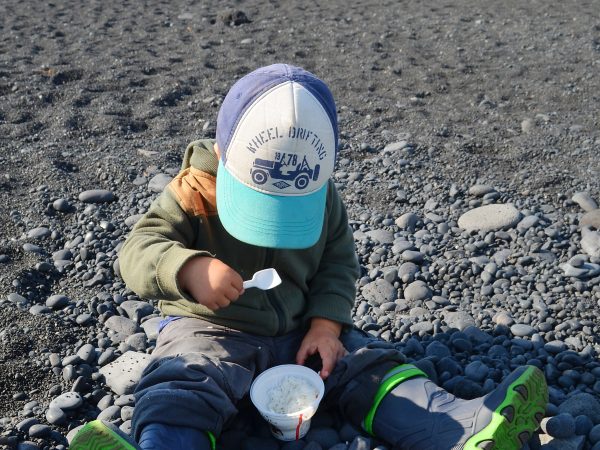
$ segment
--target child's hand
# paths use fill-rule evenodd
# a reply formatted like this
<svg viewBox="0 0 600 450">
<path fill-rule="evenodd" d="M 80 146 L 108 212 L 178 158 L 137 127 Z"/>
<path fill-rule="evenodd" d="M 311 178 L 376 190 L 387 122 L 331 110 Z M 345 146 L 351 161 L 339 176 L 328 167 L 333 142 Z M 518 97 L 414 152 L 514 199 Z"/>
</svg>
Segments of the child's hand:
<svg viewBox="0 0 600 450">
<path fill-rule="evenodd" d="M 218 259 L 210 257 L 194 257 L 187 261 L 181 268 L 178 274 L 178 281 L 181 289 L 187 292 L 199 303 L 214 311 L 226 307 L 232 302 L 238 299 L 240 295 L 244 292 L 242 278 L 236 271 Z"/>
<path fill-rule="evenodd" d="M 313 318 L 309 329 L 302 342 L 296 357 L 297 364 L 303 365 L 309 356 L 318 353 L 322 361 L 322 368 L 319 375 L 324 379 L 328 377 L 338 361 L 348 353 L 339 339 L 342 327 L 339 323 L 323 318 Z"/>
</svg>

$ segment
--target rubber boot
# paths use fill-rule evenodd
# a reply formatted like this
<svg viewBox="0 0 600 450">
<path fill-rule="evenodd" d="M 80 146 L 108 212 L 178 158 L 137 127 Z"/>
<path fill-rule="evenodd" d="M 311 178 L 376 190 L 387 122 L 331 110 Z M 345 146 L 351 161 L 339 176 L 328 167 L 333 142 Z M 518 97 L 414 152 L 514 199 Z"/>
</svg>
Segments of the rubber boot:
<svg viewBox="0 0 600 450">
<path fill-rule="evenodd" d="M 393 445 L 393 449 L 413 450 L 520 450 L 531 437 L 543 418 L 548 398 L 547 386 L 542 372 L 534 366 L 523 366 L 512 372 L 496 389 L 485 396 L 471 400 L 462 400 L 447 392 L 425 377 L 423 372 L 411 365 L 402 365 L 382 381 L 381 386 L 394 379 L 402 381 L 381 397 L 379 404 L 373 406 L 370 425 L 365 422 L 365 429 L 381 439 Z M 403 378 L 402 372 L 411 374 Z"/>
<path fill-rule="evenodd" d="M 75 436 L 69 445 L 70 450 L 189 450 L 215 450 L 215 441 L 213 435 L 191 428 L 179 427 L 156 423 L 150 424 L 143 428 L 139 444 L 136 444 L 132 437 L 126 434 L 117 427 L 110 423 L 99 420 L 95 420 L 86 424 Z"/>
<path fill-rule="evenodd" d="M 213 449 L 209 435 L 202 431 L 192 428 L 172 426 L 159 423 L 152 423 L 143 427 L 138 444 L 141 450 L 209 450 Z"/>
<path fill-rule="evenodd" d="M 93 449 L 102 450 L 138 450 L 140 449 L 131 437 L 112 424 L 99 420 L 94 420 L 85 424 L 77 433 L 72 440 L 69 446 L 69 450 L 89 450 Z"/>
</svg>

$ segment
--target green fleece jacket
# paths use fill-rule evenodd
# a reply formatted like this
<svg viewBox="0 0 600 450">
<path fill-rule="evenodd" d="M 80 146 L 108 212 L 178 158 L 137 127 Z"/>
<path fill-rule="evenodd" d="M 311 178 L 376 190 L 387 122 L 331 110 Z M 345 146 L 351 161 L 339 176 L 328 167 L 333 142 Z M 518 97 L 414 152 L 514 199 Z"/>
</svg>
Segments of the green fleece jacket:
<svg viewBox="0 0 600 450">
<path fill-rule="evenodd" d="M 352 235 L 345 209 L 332 181 L 329 180 L 325 215 L 322 232 L 316 244 L 310 248 L 298 250 L 274 249 L 254 246 L 241 242 L 227 233 L 221 224 L 217 212 L 215 193 L 218 160 L 213 148 L 214 140 L 204 140 L 191 143 L 186 150 L 181 171 L 165 189 L 130 233 L 119 255 L 122 276 L 128 286 L 140 296 L 159 300 L 159 308 L 164 315 L 196 317 L 234 329 L 267 336 L 277 336 L 306 325 L 311 317 L 321 317 L 351 326 L 351 311 L 355 298 L 355 283 L 359 268 Z M 184 263 L 195 256 L 208 256 L 218 258 L 238 272 L 244 280 L 250 279 L 256 271 L 270 267 L 276 268 L 283 282 L 272 290 L 247 289 L 239 299 L 225 308 L 213 312 L 197 302 L 178 285 L 177 276 Z"/>
</svg>

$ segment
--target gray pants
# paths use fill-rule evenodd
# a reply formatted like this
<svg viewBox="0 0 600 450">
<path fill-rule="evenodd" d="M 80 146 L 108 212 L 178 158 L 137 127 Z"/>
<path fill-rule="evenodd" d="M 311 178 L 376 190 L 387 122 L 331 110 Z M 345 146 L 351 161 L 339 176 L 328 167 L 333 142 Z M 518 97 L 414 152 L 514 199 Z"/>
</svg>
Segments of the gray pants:
<svg viewBox="0 0 600 450">
<path fill-rule="evenodd" d="M 218 436 L 237 413 L 236 403 L 249 392 L 253 379 L 261 372 L 275 365 L 294 363 L 295 357 L 306 330 L 300 330 L 278 337 L 259 336 L 216 325 L 196 318 L 182 318 L 171 322 L 160 332 L 152 361 L 145 371 L 136 389 L 136 406 L 132 422 L 132 434 L 138 441 L 144 426 L 155 422 L 210 431 Z M 389 370 L 405 361 L 404 356 L 390 344 L 373 337 L 357 329 L 351 329 L 343 332 L 340 338 L 349 354 L 337 363 L 332 373 L 325 381 L 325 394 L 323 405 L 327 408 L 329 399 L 344 417 L 359 428 L 370 407 L 381 379 Z"/>
</svg>

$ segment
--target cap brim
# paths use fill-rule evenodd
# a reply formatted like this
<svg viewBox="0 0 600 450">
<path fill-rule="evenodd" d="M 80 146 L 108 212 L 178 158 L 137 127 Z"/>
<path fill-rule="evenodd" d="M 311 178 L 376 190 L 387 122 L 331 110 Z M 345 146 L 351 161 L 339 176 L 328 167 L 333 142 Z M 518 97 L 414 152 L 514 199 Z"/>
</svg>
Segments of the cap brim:
<svg viewBox="0 0 600 450">
<path fill-rule="evenodd" d="M 235 179 L 228 171 L 219 159 L 216 194 L 218 215 L 223 226 L 232 236 L 241 241 L 257 246 L 274 248 L 299 249 L 311 247 L 319 240 L 323 227 L 328 182 L 324 184 L 319 190 L 307 195 L 291 196 L 280 196 L 267 194 L 254 190 Z"/>
</svg>

